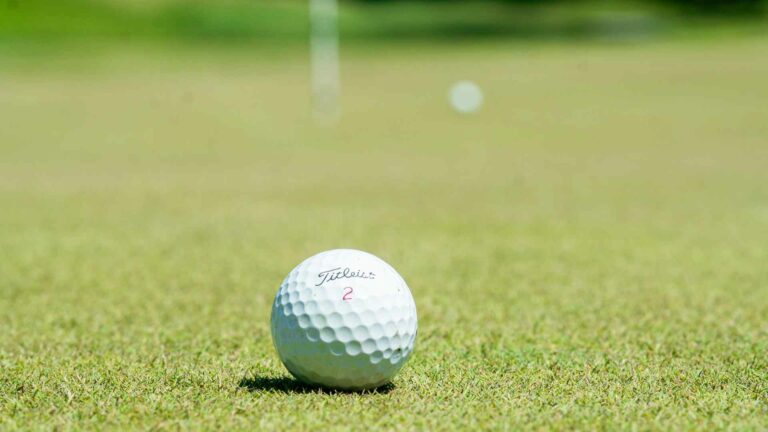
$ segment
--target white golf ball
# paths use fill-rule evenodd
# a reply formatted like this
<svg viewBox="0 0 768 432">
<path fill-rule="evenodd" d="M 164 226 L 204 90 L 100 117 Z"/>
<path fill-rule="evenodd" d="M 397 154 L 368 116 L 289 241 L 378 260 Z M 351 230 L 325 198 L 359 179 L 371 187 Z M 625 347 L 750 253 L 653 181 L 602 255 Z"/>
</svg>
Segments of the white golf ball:
<svg viewBox="0 0 768 432">
<path fill-rule="evenodd" d="M 478 85 L 471 81 L 461 81 L 454 84 L 451 88 L 449 94 L 449 100 L 452 107 L 458 112 L 466 114 L 476 112 L 482 106 L 483 100 L 483 95 L 482 91 Z"/>
<path fill-rule="evenodd" d="M 408 287 L 400 275 L 388 264 L 374 255 L 356 250 L 338 249 L 320 253 L 305 260 L 291 271 L 280 286 L 272 307 L 271 328 L 274 345 L 281 360 L 290 373 L 300 380 L 312 384 L 341 389 L 361 389 L 374 388 L 389 382 L 405 363 L 413 350 L 417 329 L 417 318 L 414 300 Z"/>
</svg>

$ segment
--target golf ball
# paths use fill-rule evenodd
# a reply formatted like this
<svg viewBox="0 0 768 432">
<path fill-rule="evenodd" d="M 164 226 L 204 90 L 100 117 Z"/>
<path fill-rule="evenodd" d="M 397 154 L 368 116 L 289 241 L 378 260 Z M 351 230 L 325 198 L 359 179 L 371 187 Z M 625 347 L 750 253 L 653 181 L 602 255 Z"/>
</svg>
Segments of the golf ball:
<svg viewBox="0 0 768 432">
<path fill-rule="evenodd" d="M 473 113 L 480 109 L 483 103 L 483 95 L 482 91 L 478 85 L 471 81 L 459 81 L 452 86 L 449 93 L 449 100 L 452 107 L 458 112 L 464 114 L 468 114 Z"/>
<path fill-rule="evenodd" d="M 388 264 L 374 255 L 356 250 L 338 249 L 319 253 L 305 260 L 292 270 L 283 281 L 274 300 L 271 317 L 271 329 L 274 345 L 282 362 L 291 374 L 305 382 L 332 388 L 351 389 L 365 389 L 378 387 L 390 381 L 408 359 L 413 349 L 417 330 L 417 318 L 414 300 L 403 278 Z"/>
</svg>

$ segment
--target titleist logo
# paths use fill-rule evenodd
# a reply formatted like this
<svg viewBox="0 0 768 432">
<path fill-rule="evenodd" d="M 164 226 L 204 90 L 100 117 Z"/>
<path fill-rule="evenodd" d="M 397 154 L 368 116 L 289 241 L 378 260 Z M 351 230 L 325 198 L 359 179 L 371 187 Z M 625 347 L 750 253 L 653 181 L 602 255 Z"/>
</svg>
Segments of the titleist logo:
<svg viewBox="0 0 768 432">
<path fill-rule="evenodd" d="M 349 268 L 340 269 L 342 268 L 337 266 L 337 268 L 326 270 L 319 273 L 318 277 L 321 281 L 314 286 L 320 286 L 327 282 L 328 282 L 340 279 L 350 278 L 375 279 L 375 274 L 372 272 L 366 272 L 362 270 L 356 270 L 354 271 Z"/>
</svg>

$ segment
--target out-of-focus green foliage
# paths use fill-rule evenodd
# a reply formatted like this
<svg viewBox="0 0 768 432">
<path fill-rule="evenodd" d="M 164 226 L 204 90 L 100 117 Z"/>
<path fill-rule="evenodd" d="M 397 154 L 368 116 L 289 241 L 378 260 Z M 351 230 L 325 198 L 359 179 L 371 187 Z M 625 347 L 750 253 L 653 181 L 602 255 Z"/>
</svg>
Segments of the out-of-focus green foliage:
<svg viewBox="0 0 768 432">
<path fill-rule="evenodd" d="M 345 40 L 438 38 L 443 39 L 505 37 L 533 39 L 566 39 L 643 37 L 673 25 L 684 24 L 686 18 L 702 16 L 691 11 L 743 12 L 742 16 L 758 17 L 766 0 L 648 0 L 644 2 L 631 2 L 627 0 L 539 0 L 420 0 L 341 0 L 340 27 Z M 11 40 L 53 40 L 75 38 L 143 39 L 235 41 L 262 40 L 305 41 L 308 33 L 308 9 L 306 0 L 202 0 L 187 2 L 176 0 L 146 0 L 139 2 L 128 0 L 7 0 L 0 4 L 0 42 Z"/>
<path fill-rule="evenodd" d="M 59 38 L 63 36 L 96 36 L 142 34 L 153 29 L 143 17 L 135 16 L 117 5 L 101 2 L 94 2 L 87 0 L 34 0 L 30 1 L 20 0 L 11 0 L 0 3 L 0 37 L 6 38 L 13 37 Z"/>
<path fill-rule="evenodd" d="M 289 2 L 282 5 L 274 2 L 230 1 L 215 2 L 173 3 L 159 11 L 154 18 L 162 28 L 174 35 L 189 38 L 214 39 L 271 38 L 289 38 L 297 36 L 304 36 L 307 30 L 308 9 L 304 3 Z"/>
<path fill-rule="evenodd" d="M 692 12 L 734 14 L 757 13 L 764 13 L 768 7 L 768 1 L 764 0 L 656 0 L 658 1 L 672 5 L 683 11 Z"/>
<path fill-rule="evenodd" d="M 686 12 L 721 13 L 728 14 L 741 13 L 764 12 L 768 3 L 768 0 L 646 0 L 645 3 L 652 3 L 667 4 Z M 580 0 L 571 0 L 567 2 L 564 0 L 494 0 L 500 3 L 539 5 L 558 3 L 573 3 Z M 410 2 L 414 0 L 354 0 L 363 3 Z M 420 0 L 418 1 L 434 3 L 460 2 L 462 0 Z M 620 0 L 613 3 L 622 1 Z"/>
<path fill-rule="evenodd" d="M 230 0 L 215 2 L 154 2 L 141 8 L 131 7 L 128 1 L 84 0 L 15 0 L 5 5 L 0 5 L 0 38 L 14 38 L 18 37 L 39 39 L 83 37 L 155 38 L 159 37 L 189 39 L 238 39 L 250 38 L 304 36 L 306 32 L 308 11 L 305 4 L 296 2 L 279 3 Z"/>
</svg>

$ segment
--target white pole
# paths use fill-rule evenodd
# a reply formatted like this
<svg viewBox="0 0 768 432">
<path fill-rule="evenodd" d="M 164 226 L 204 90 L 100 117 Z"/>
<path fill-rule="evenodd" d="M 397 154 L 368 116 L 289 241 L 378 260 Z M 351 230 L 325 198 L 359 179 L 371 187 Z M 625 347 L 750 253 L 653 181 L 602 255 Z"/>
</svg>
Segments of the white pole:
<svg viewBox="0 0 768 432">
<path fill-rule="evenodd" d="M 310 0 L 311 40 L 310 40 L 311 60 L 312 100 L 315 119 L 319 122 L 325 124 L 334 123 L 339 117 L 341 112 L 340 99 L 339 56 L 337 21 L 338 9 L 337 0 Z"/>
</svg>

